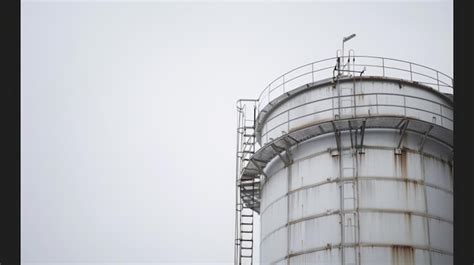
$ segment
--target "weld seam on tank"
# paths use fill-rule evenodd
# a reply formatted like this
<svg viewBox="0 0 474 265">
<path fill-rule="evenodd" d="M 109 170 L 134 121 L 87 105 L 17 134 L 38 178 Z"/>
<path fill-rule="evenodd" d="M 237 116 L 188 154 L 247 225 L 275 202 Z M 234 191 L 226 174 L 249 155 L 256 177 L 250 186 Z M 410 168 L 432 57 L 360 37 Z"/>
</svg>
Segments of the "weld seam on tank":
<svg viewBox="0 0 474 265">
<path fill-rule="evenodd" d="M 388 107 L 401 108 L 405 110 L 409 109 L 418 111 L 426 113 L 437 116 L 441 119 L 441 117 L 453 123 L 453 120 L 447 117 L 442 115 L 435 112 L 430 111 L 414 107 L 410 107 L 401 105 L 389 104 L 379 104 L 375 105 L 371 104 L 367 104 L 365 105 L 358 105 L 355 107 L 357 112 L 357 109 L 373 107 L 375 106 L 380 107 Z M 271 128 L 266 131 L 261 137 L 264 137 L 273 131 L 284 125 L 294 121 L 318 114 L 324 113 L 326 112 L 330 112 L 334 110 L 333 108 L 328 108 L 323 110 L 322 110 L 305 114 L 286 120 L 280 123 L 275 125 Z M 413 116 L 408 116 L 405 114 L 403 115 L 397 115 L 400 117 L 404 117 L 418 119 L 422 121 L 426 121 Z M 354 108 L 351 106 L 347 107 L 340 107 L 342 110 Z M 449 129 L 451 128 L 441 125 L 437 125 L 443 128 Z M 289 116 L 289 111 L 286 111 L 281 114 L 288 113 Z M 357 117 L 359 118 L 363 117 L 362 115 Z M 280 116 L 272 117 L 273 118 L 277 118 Z M 337 98 L 339 97 L 334 97 Z"/>
<path fill-rule="evenodd" d="M 454 194 L 453 191 L 439 186 L 428 182 L 424 182 L 420 179 L 406 178 L 391 177 L 371 176 L 359 176 L 358 178 L 361 180 L 372 180 L 401 182 L 408 182 L 413 183 L 419 185 L 425 185 L 428 187 L 436 189 L 452 195 Z M 260 215 L 262 215 L 273 205 L 282 199 L 287 197 L 292 194 L 309 189 L 321 186 L 328 184 L 336 183 L 340 180 L 336 178 L 329 178 L 330 180 L 323 181 L 316 183 L 299 187 L 284 194 L 276 198 L 267 205 L 264 209 L 260 211 Z M 342 180 L 356 180 L 356 178 L 345 178 Z"/>
<path fill-rule="evenodd" d="M 405 210 L 401 209 L 367 208 L 357 208 L 359 209 L 344 210 L 343 214 L 353 213 L 355 211 L 369 213 L 377 213 L 400 214 L 408 214 L 425 218 L 428 220 L 435 220 L 451 224 L 453 224 L 453 220 L 449 220 L 445 218 L 438 216 L 430 214 L 426 214 L 425 212 Z M 293 220 L 278 227 L 273 230 L 269 231 L 266 235 L 262 236 L 260 241 L 260 245 L 270 236 L 276 232 L 286 227 L 303 222 L 329 216 L 337 215 L 341 214 L 341 210 L 330 210 L 332 211 L 312 215 L 296 219 Z"/>
<path fill-rule="evenodd" d="M 354 243 L 347 243 L 341 246 L 341 244 L 335 244 L 333 245 L 329 244 L 323 247 L 313 248 L 302 251 L 296 252 L 291 253 L 281 258 L 279 258 L 268 263 L 272 264 L 276 264 L 279 262 L 298 256 L 317 252 L 324 251 L 331 249 L 351 248 L 359 246 L 362 248 L 373 247 L 390 248 L 395 246 L 400 247 L 398 246 L 408 247 L 412 248 L 416 250 L 420 250 L 429 252 L 433 252 L 445 255 L 453 256 L 454 253 L 422 245 L 400 245 L 396 244 L 376 243 L 364 243 L 362 242 L 358 244 Z"/>
<path fill-rule="evenodd" d="M 445 163 L 450 163 L 450 161 L 448 160 L 443 159 L 437 156 L 432 155 L 428 153 L 424 153 L 422 154 L 418 150 L 405 147 L 402 149 L 408 153 L 422 155 L 429 158 L 434 159 L 440 162 Z M 333 149 L 329 149 L 331 150 L 326 150 L 314 153 L 313 154 L 298 158 L 299 159 L 294 159 L 294 162 L 298 162 L 312 158 L 322 155 L 330 153 Z M 397 147 L 393 146 L 377 146 L 364 144 L 364 149 L 373 150 L 393 150 Z M 349 147 L 347 148 L 343 148 L 340 150 L 344 151 L 354 149 Z M 397 131 L 399 130 L 393 129 L 389 129 L 388 130 L 393 131 Z M 312 140 L 316 140 L 317 138 L 316 137 L 311 139 Z M 370 129 L 366 129 L 367 132 Z M 321 136 L 323 135 L 318 135 Z"/>
<path fill-rule="evenodd" d="M 386 93 L 382 92 L 378 93 L 373 92 L 371 93 L 367 93 L 355 94 L 355 96 L 371 96 L 375 95 L 390 96 L 397 96 L 406 97 L 423 100 L 424 101 L 435 104 L 440 105 L 448 109 L 453 110 L 453 108 L 446 104 L 436 101 L 420 97 L 413 96 L 405 94 L 395 93 Z M 272 119 L 278 116 L 287 111 L 293 110 L 299 107 L 318 102 L 325 100 L 330 100 L 336 98 L 349 96 L 353 96 L 354 94 L 339 96 L 335 96 L 323 98 L 308 102 L 303 103 L 297 106 L 292 107 L 282 111 L 274 116 L 270 119 L 264 118 L 259 118 L 259 122 L 261 124 L 270 122 Z M 303 92 L 309 92 L 309 91 L 326 87 L 330 87 L 332 84 L 329 82 L 316 87 L 312 87 L 308 88 Z M 276 109 L 282 102 L 278 102 L 278 105 L 271 105 L 272 109 Z M 269 116 L 272 112 L 267 112 L 269 113 L 265 113 L 265 116 Z M 292 97 L 284 97 L 285 101 Z M 437 92 L 431 89 L 429 92 Z M 381 83 L 385 81 L 384 79 Z M 414 84 L 410 84 L 410 86 L 412 85 Z"/>
<path fill-rule="evenodd" d="M 429 158 L 434 159 L 440 162 L 448 164 L 452 161 L 450 161 L 424 152 L 423 154 L 417 150 L 405 147 L 404 146 L 403 150 L 408 153 L 422 155 Z M 293 160 L 293 163 L 302 161 L 323 155 L 330 154 L 333 149 L 328 149 L 330 150 L 325 150 L 321 151 L 305 156 L 298 158 Z M 364 149 L 371 150 L 393 150 L 397 147 L 393 146 L 377 146 L 364 144 Z M 286 167 L 283 163 L 280 167 L 275 169 L 276 172 Z M 353 149 L 349 147 L 347 148 L 341 148 L 342 151 L 350 150 Z M 398 131 L 395 129 L 387 129 L 390 131 Z M 317 138 L 315 137 L 307 140 L 316 140 Z M 290 150 L 291 152 L 295 147 L 294 145 Z M 276 154 L 274 159 L 278 159 Z M 268 180 L 264 180 L 263 184 L 267 181 Z M 269 176 L 269 180 L 270 178 L 273 176 Z M 318 136 L 323 136 L 322 134 Z M 272 159 L 270 163 L 274 160 Z M 366 130 L 369 131 L 369 129 Z"/>
<path fill-rule="evenodd" d="M 313 163 L 307 158 L 319 156 L 313 153 L 308 155 L 312 150 L 319 150 L 318 144 L 328 144 L 333 147 L 337 146 L 339 153 L 329 162 L 324 158 L 316 159 L 317 166 L 309 167 L 301 171 L 294 171 L 294 177 L 299 178 L 296 174 L 301 174 L 301 183 L 290 178 L 288 172 L 287 186 L 283 188 L 284 177 L 275 179 L 274 185 L 269 183 L 262 183 L 261 187 L 265 206 L 261 212 L 262 216 L 262 225 L 266 225 L 265 229 L 266 234 L 262 239 L 261 244 L 265 249 L 263 261 L 272 263 L 285 260 L 289 265 L 291 257 L 313 252 L 319 249 L 324 250 L 335 247 L 339 247 L 341 251 L 334 257 L 337 263 L 344 263 L 344 259 L 359 265 L 360 261 L 360 247 L 371 246 L 384 247 L 397 250 L 405 247 L 411 249 L 420 248 L 429 251 L 431 264 L 431 252 L 437 252 L 451 255 L 451 250 L 444 242 L 444 234 L 437 233 L 436 247 L 441 249 L 432 248 L 432 242 L 427 241 L 425 232 L 426 226 L 418 228 L 423 222 L 434 223 L 436 219 L 446 224 L 440 223 L 439 229 L 451 229 L 450 212 L 443 211 L 445 205 L 441 203 L 433 209 L 428 209 L 426 201 L 428 195 L 430 205 L 441 199 L 448 199 L 452 194 L 451 186 L 448 182 L 438 178 L 446 175 L 444 169 L 435 176 L 427 178 L 434 183 L 426 183 L 424 171 L 422 176 L 418 174 L 420 168 L 416 167 L 407 170 L 407 152 L 422 156 L 421 161 L 428 160 L 429 155 L 422 151 L 422 146 L 429 143 L 430 147 L 429 151 L 436 160 L 431 161 L 430 167 L 436 170 L 436 165 L 446 167 L 452 150 L 452 127 L 449 121 L 453 121 L 451 113 L 452 99 L 429 88 L 408 81 L 405 83 L 413 88 L 398 91 L 397 85 L 389 84 L 388 80 L 375 79 L 367 83 L 362 77 L 360 82 L 350 79 L 345 80 L 337 84 L 348 84 L 349 81 L 353 81 L 352 91 L 348 91 L 349 86 L 340 85 L 339 89 L 333 90 L 322 89 L 314 94 L 308 95 L 308 100 L 314 101 L 299 104 L 299 99 L 306 97 L 306 92 L 311 91 L 311 86 L 307 85 L 291 95 L 280 96 L 270 101 L 277 104 L 268 104 L 258 116 L 259 126 L 259 143 L 263 143 L 264 139 L 272 137 L 271 142 L 280 141 L 286 137 L 293 136 L 298 140 L 297 147 L 308 144 L 307 148 L 297 149 L 295 155 L 305 155 L 304 159 L 299 157 L 295 162 L 306 160 L 307 163 Z M 361 121 L 367 122 L 367 128 L 364 122 L 365 133 L 370 132 L 377 138 L 377 131 L 390 131 L 395 134 L 400 130 L 400 139 L 405 136 L 405 132 L 412 135 L 409 142 L 405 141 L 409 146 L 403 146 L 402 154 L 396 151 L 393 145 L 392 140 L 383 141 L 375 139 L 372 143 L 378 145 L 374 147 L 363 145 L 366 150 L 374 149 L 393 150 L 392 152 L 382 152 L 383 156 L 392 157 L 395 161 L 383 159 L 373 159 L 369 156 L 362 156 L 354 155 L 347 158 L 340 149 L 344 144 L 337 140 L 335 145 L 320 136 L 341 136 L 336 132 L 342 132 L 343 137 L 348 134 L 352 135 L 351 129 L 355 129 L 354 124 L 360 124 Z M 414 185 L 404 186 L 398 183 L 414 183 L 417 191 L 419 185 L 423 185 L 423 193 L 415 196 L 424 196 L 425 202 L 423 209 L 421 198 L 406 198 L 399 203 L 384 203 L 382 199 L 381 203 L 373 204 L 379 208 L 371 208 L 372 204 L 368 204 L 366 208 L 360 208 L 359 199 L 349 198 L 348 205 L 342 203 L 349 197 L 359 196 L 361 185 L 358 183 L 371 183 L 376 185 L 378 181 L 385 181 L 384 185 L 372 187 L 392 189 L 412 190 Z M 400 231 L 396 230 L 398 224 L 390 224 L 390 230 L 394 229 L 392 234 L 385 230 L 380 232 L 384 234 L 387 232 L 387 236 L 371 237 L 372 226 L 382 225 L 383 220 L 403 220 L 403 214 L 418 216 L 416 219 L 410 220 L 400 225 Z M 268 152 L 268 143 L 265 143 L 257 152 L 255 157 L 260 157 L 267 161 L 271 161 L 265 171 L 270 177 L 280 173 L 280 163 L 273 158 L 277 156 Z M 361 236 L 351 234 L 361 226 L 360 222 L 354 223 L 347 218 L 357 218 L 359 212 L 371 220 L 367 223 L 362 223 L 369 233 L 369 237 L 361 237 L 371 242 L 360 242 Z M 305 108 L 314 102 L 322 102 L 324 99 L 326 105 L 332 107 L 326 111 L 337 112 L 338 116 L 307 114 L 318 109 L 309 109 Z M 347 98 L 352 98 L 358 95 L 368 96 L 368 94 L 377 96 L 372 96 L 358 105 L 356 97 L 349 106 L 340 103 L 348 92 Z M 325 197 L 314 197 L 309 195 L 327 191 L 336 196 L 342 196 L 337 202 L 331 197 L 327 197 L 327 200 L 331 200 L 331 204 L 325 204 Z M 359 176 L 358 158 L 364 163 L 363 168 L 374 166 L 380 166 L 378 170 L 363 171 L 367 176 Z M 389 106 L 394 108 L 381 108 L 382 113 L 376 112 L 371 115 L 370 111 L 359 114 L 360 110 L 366 111 L 364 106 L 370 107 Z M 318 167 L 326 165 L 321 163 L 336 163 L 339 162 L 339 170 L 332 168 L 318 172 Z M 411 231 L 412 226 L 418 229 L 417 237 L 399 235 L 398 232 Z M 274 220 L 269 220 L 270 216 L 278 215 L 279 211 L 283 212 L 285 202 L 287 206 L 287 213 Z M 318 231 L 320 239 L 307 241 L 315 235 L 308 235 L 309 231 Z M 366 213 L 379 213 L 387 219 L 376 220 L 371 217 L 376 215 Z M 410 121 L 410 127 L 404 127 L 402 133 L 399 122 Z M 333 183 L 343 184 L 339 190 L 340 194 L 335 194 Z M 277 130 L 288 124 L 286 131 L 282 137 Z M 281 115 L 293 115 L 279 125 Z M 388 102 L 383 100 L 401 98 L 403 103 L 396 105 L 398 101 Z M 310 173 L 310 182 L 317 179 L 317 183 L 308 184 L 307 178 Z M 333 208 L 328 211 L 309 215 L 316 211 L 323 211 L 327 208 Z M 348 256 L 342 255 L 339 260 L 339 253 L 343 253 L 346 248 Z M 302 222 L 322 217 L 321 221 Z M 281 246 L 281 250 L 276 251 L 270 246 Z M 404 115 L 396 115 L 402 106 Z M 440 111 L 432 109 L 433 105 L 440 106 Z M 320 174 L 333 176 L 325 180 Z M 330 80 L 326 80 L 323 86 L 332 84 Z M 423 139 L 420 146 L 416 144 L 417 139 Z M 328 241 L 335 243 L 335 245 L 323 245 Z M 384 163 L 396 163 L 385 168 Z M 314 188 L 326 184 L 330 184 L 324 188 Z M 352 250 L 352 246 L 357 256 L 352 257 Z M 287 102 L 297 106 L 289 108 Z M 383 101 L 377 101 L 374 106 L 373 102 L 376 98 Z M 381 93 L 363 93 L 365 88 L 365 92 L 375 92 L 380 91 Z M 306 260 L 304 256 L 297 259 L 302 261 Z M 329 151 L 323 151 L 319 153 L 326 155 Z M 300 211 L 291 211 L 301 206 Z M 417 87 L 422 87 L 424 91 L 418 91 Z M 345 188 L 347 192 L 347 197 L 343 194 Z M 286 241 L 286 251 L 282 250 Z M 339 215 L 340 219 L 336 217 L 328 217 L 329 216 Z M 346 231 L 345 222 L 350 229 Z M 391 83 L 400 83 L 399 79 Z M 408 107 L 415 111 L 406 111 Z M 346 241 L 344 236 L 346 232 L 348 236 Z M 317 105 L 322 109 L 327 106 Z M 334 99 L 339 100 L 336 106 Z M 366 164 L 371 161 L 377 164 Z M 296 217 L 295 220 L 290 220 L 292 216 Z M 413 100 L 409 98 L 417 98 L 421 100 Z M 297 189 L 292 190 L 290 184 Z M 274 230 L 266 233 L 267 229 Z M 303 97 L 296 97 L 297 93 Z M 400 148 L 400 141 L 396 148 Z M 349 150 L 352 148 L 345 148 L 342 150 Z M 381 177 L 386 173 L 388 177 Z M 339 224 L 341 228 L 341 233 L 339 233 Z M 296 252 L 289 252 L 292 248 Z M 422 167 L 429 166 L 423 163 Z M 392 91 L 395 93 L 382 93 Z M 327 127 L 332 124 L 334 128 Z M 429 116 L 434 116 L 433 121 Z M 404 178 L 399 178 L 401 173 Z M 425 91 L 432 92 L 429 95 Z M 395 139 L 395 145 L 399 141 Z M 281 226 L 275 230 L 275 226 Z M 431 233 L 429 227 L 427 233 Z M 294 120 L 299 122 L 290 123 Z M 274 128 L 272 123 L 277 124 Z M 409 204 L 404 203 L 407 199 Z M 289 209 L 290 203 L 293 208 Z M 388 225 L 387 223 L 379 230 Z M 279 257 L 286 254 L 284 258 Z M 406 92 L 400 95 L 399 92 Z M 286 223 L 283 222 L 286 216 Z M 316 97 L 320 99 L 312 100 Z M 388 115 L 378 115 L 385 113 Z M 383 189 L 378 191 L 383 193 Z M 287 201 L 282 201 L 285 197 Z M 377 199 L 382 197 L 373 197 Z M 336 220 L 340 221 L 338 225 Z M 391 171 L 394 167 L 395 171 Z"/>
<path fill-rule="evenodd" d="M 410 98 L 422 100 L 426 102 L 432 103 L 438 105 L 452 111 L 454 110 L 449 105 L 432 100 L 420 97 L 413 96 L 404 94 L 394 93 L 361 93 L 359 94 L 353 94 L 341 96 L 335 96 L 323 98 L 303 103 L 299 105 L 286 109 L 285 109 L 278 113 L 273 116 L 269 119 L 260 122 L 268 123 L 282 115 L 288 112 L 307 105 L 327 100 L 339 99 L 340 98 L 358 96 L 374 96 L 378 95 L 383 96 L 398 96 L 406 98 Z M 357 105 L 356 108 L 359 107 L 386 106 L 384 104 L 375 104 L 371 105 Z M 333 110 L 333 108 L 330 108 L 308 114 L 307 115 L 317 114 L 321 112 L 325 112 Z M 447 117 L 440 114 L 434 112 L 429 112 L 432 113 L 444 117 L 452 122 L 453 120 Z M 407 108 L 403 105 L 387 105 L 387 106 L 402 107 Z M 424 109 L 414 108 L 421 111 L 428 112 Z M 305 116 L 298 116 L 299 119 Z M 352 108 L 352 106 L 344 108 Z"/>
<path fill-rule="evenodd" d="M 383 118 L 390 118 L 403 120 L 403 119 L 411 121 L 411 123 L 418 123 L 423 124 L 428 126 L 433 125 L 433 123 L 415 118 L 401 115 L 378 115 L 374 116 L 368 115 L 359 115 L 355 118 L 347 118 L 336 120 L 342 122 L 350 120 L 373 120 Z M 335 121 L 332 117 L 327 119 L 321 119 L 313 123 L 309 123 L 300 127 L 294 128 L 290 130 L 287 134 L 289 135 L 312 127 L 319 126 L 333 122 Z M 431 139 L 431 140 L 441 144 L 449 149 L 453 150 L 452 144 L 442 141 L 444 140 L 436 138 L 432 135 L 428 135 L 426 139 Z M 307 140 L 323 135 L 332 134 L 335 132 L 333 130 L 329 130 L 317 135 L 314 135 L 304 140 L 300 141 L 299 145 Z M 366 130 L 378 129 L 379 130 L 397 130 L 400 128 L 394 127 L 388 127 L 383 128 L 377 127 L 367 127 Z M 425 131 L 417 131 L 411 128 L 407 128 L 406 132 L 410 132 L 420 136 L 424 136 Z M 435 129 L 436 128 L 446 131 L 448 133 L 452 133 L 452 130 L 448 129 L 448 128 L 435 125 Z M 267 142 L 259 151 L 269 146 L 269 142 Z M 344 129 L 340 132 L 348 132 L 350 129 Z M 277 140 L 286 136 L 280 136 L 275 140 Z"/>
<path fill-rule="evenodd" d="M 382 146 L 364 145 L 364 149 L 385 150 L 390 150 L 396 148 L 392 146 Z M 293 160 L 296 162 L 321 155 L 330 152 L 327 150 L 325 150 Z M 430 140 L 436 143 L 441 144 L 448 149 L 453 150 L 453 147 L 448 144 L 433 137 L 427 135 L 427 140 Z M 328 136 L 335 132 L 328 131 L 328 132 L 316 136 L 301 142 L 298 144 L 303 144 L 307 141 L 312 141 L 317 140 L 317 137 L 324 136 Z M 378 130 L 389 131 L 399 131 L 395 128 L 368 128 L 365 130 L 370 131 Z M 449 163 L 450 161 L 442 159 L 428 153 L 423 153 L 424 156 L 439 160 L 444 163 Z M 405 147 L 404 151 L 416 154 L 420 154 L 419 150 L 412 149 Z M 416 131 L 412 131 L 409 129 L 407 129 L 407 132 L 412 133 L 419 136 L 423 136 L 423 134 Z M 340 150 L 348 150 L 351 148 L 344 148 Z M 268 144 L 261 148 L 262 149 L 270 145 Z M 343 131 L 343 133 L 348 133 L 348 129 L 347 131 Z M 294 148 L 293 145 L 290 150 Z M 275 158 L 277 157 L 275 154 Z M 284 168 L 284 166 L 281 167 Z"/>
<path fill-rule="evenodd" d="M 428 135 L 426 138 L 427 140 L 429 139 L 432 141 L 442 145 L 447 148 L 451 150 L 453 150 L 453 148 L 450 144 L 445 142 L 442 140 L 437 138 L 432 135 Z M 305 127 L 292 130 L 289 132 L 290 134 L 307 128 L 324 124 L 332 120 L 325 120 L 320 122 L 306 126 Z M 326 131 L 326 132 L 319 134 L 299 142 L 299 144 L 303 144 L 305 142 L 310 140 L 314 140 L 316 137 L 330 135 L 330 134 L 334 134 L 334 131 Z M 376 130 L 382 130 L 387 131 L 394 130 L 398 130 L 398 128 L 366 128 L 367 131 Z M 419 136 L 424 136 L 424 133 L 413 130 L 414 129 L 407 128 L 406 131 Z M 371 118 L 376 117 L 380 118 L 383 117 L 387 117 L 389 116 L 369 116 L 367 118 Z M 347 133 L 350 131 L 347 129 L 343 129 L 345 130 L 341 130 L 341 133 Z M 404 116 L 397 116 L 395 117 L 397 118 L 408 118 Z M 263 148 L 269 146 L 269 143 L 266 143 Z M 284 137 L 285 136 L 280 136 L 282 137 L 277 138 L 277 140 Z M 367 145 L 367 147 L 375 147 L 373 146 Z M 411 150 L 416 152 L 418 150 Z M 450 131 L 449 129 L 443 128 L 445 129 Z M 390 117 L 394 117 L 396 116 L 391 116 Z M 441 128 L 443 127 L 438 127 Z M 382 145 L 381 148 L 383 147 Z"/>
<path fill-rule="evenodd" d="M 363 248 L 370 247 L 376 247 L 389 248 L 395 246 L 399 246 L 410 247 L 414 249 L 427 251 L 430 252 L 434 252 L 446 255 L 453 255 L 453 253 L 448 251 L 443 250 L 430 247 L 426 245 L 401 245 L 397 244 L 377 243 L 368 243 L 360 242 L 359 244 L 355 243 L 347 243 L 342 245 L 342 248 L 352 248 L 358 245 Z M 333 248 L 341 249 L 341 244 L 333 244 L 335 245 L 328 244 L 329 246 L 320 247 L 308 249 L 303 251 L 294 252 L 289 255 L 290 258 L 296 256 L 317 252 L 322 251 Z M 273 261 L 276 262 L 286 259 L 289 256 L 285 256 L 285 258 L 279 260 Z"/>
<path fill-rule="evenodd" d="M 426 171 L 425 167 L 425 163 L 423 154 L 423 150 L 421 149 L 420 163 L 422 174 L 422 178 L 424 182 L 423 188 L 424 192 L 425 213 L 428 214 L 428 207 L 427 192 L 427 188 L 425 171 Z M 431 240 L 431 236 L 430 223 L 428 218 L 426 218 L 425 221 L 426 226 L 428 231 L 427 236 L 428 244 L 430 248 L 432 247 Z M 430 251 L 429 256 L 430 265 L 432 265 L 432 255 Z"/>
</svg>

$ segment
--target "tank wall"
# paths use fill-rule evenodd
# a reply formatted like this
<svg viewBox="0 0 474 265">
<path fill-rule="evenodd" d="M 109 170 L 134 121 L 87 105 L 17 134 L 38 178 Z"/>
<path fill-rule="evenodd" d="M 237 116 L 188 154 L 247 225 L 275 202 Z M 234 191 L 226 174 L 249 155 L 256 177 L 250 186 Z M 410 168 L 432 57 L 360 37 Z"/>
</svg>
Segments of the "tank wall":
<svg viewBox="0 0 474 265">
<path fill-rule="evenodd" d="M 368 129 L 365 133 L 363 154 L 348 153 L 333 156 L 336 146 L 334 134 L 328 134 L 317 137 L 300 144 L 291 150 L 294 162 L 286 168 L 277 156 L 265 169 L 268 176 L 262 187 L 261 216 L 261 264 L 287 264 L 289 258 L 290 264 L 340 264 L 343 257 L 346 264 L 351 264 L 359 255 L 361 264 L 431 264 L 452 264 L 453 211 L 452 206 L 453 177 L 450 148 L 428 138 L 425 142 L 423 153 L 418 151 L 422 140 L 420 135 L 407 133 L 402 142 L 402 153 L 397 155 L 394 150 L 397 146 L 400 135 L 398 130 L 382 129 Z M 342 167 L 344 198 L 342 203 L 344 211 L 341 215 L 341 188 L 339 165 L 342 160 Z M 343 149 L 351 146 L 349 134 L 344 132 L 341 137 Z M 344 236 L 344 248 L 341 249 L 342 236 Z M 344 225 L 341 230 L 341 217 Z M 360 249 L 354 246 L 360 243 Z"/>
<path fill-rule="evenodd" d="M 451 130 L 453 129 L 453 111 L 450 102 L 444 97 L 430 89 L 424 89 L 404 83 L 379 80 L 363 80 L 355 82 L 344 82 L 340 84 L 341 88 L 339 92 L 334 88 L 332 83 L 308 90 L 303 93 L 292 96 L 292 98 L 275 107 L 265 120 L 262 127 L 260 140 L 262 145 L 268 142 L 271 138 L 275 139 L 285 133 L 314 122 L 334 119 L 335 115 L 342 117 L 359 117 L 375 115 L 388 115 L 414 118 L 433 123 Z"/>
</svg>

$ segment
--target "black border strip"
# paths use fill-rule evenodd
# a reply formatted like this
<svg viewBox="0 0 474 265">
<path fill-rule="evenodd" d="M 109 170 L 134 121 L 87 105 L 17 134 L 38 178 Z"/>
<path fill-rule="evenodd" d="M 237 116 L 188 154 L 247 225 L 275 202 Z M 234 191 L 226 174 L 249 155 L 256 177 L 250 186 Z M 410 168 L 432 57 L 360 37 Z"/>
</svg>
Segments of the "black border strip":
<svg viewBox="0 0 474 265">
<path fill-rule="evenodd" d="M 1 115 L 0 120 L 2 134 L 0 154 L 1 152 L 0 195 L 0 265 L 20 264 L 20 0 L 15 1 L 4 1 L 1 9 L 2 13 L 1 34 L 2 46 L 2 58 L 1 62 L 2 68 L 1 76 L 2 78 L 0 111 Z"/>
<path fill-rule="evenodd" d="M 463 264 L 470 265 L 474 264 L 474 220 L 473 216 L 474 208 L 474 188 L 473 184 L 474 170 L 474 133 L 473 126 L 474 118 L 472 106 L 474 104 L 473 89 L 474 76 L 472 71 L 474 60 L 472 52 L 474 45 L 472 40 L 474 35 L 473 28 L 474 22 L 470 21 L 473 15 L 473 1 L 468 1 L 454 0 L 454 103 L 455 107 L 454 116 L 454 133 L 455 152 L 454 165 L 455 169 L 454 188 L 454 264 Z"/>
</svg>

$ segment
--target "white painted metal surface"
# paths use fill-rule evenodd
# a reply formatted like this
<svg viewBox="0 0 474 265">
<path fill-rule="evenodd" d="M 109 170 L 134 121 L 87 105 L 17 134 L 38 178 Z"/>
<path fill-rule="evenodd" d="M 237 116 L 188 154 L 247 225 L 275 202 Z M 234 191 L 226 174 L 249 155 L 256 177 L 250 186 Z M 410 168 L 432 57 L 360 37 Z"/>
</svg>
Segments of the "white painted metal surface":
<svg viewBox="0 0 474 265">
<path fill-rule="evenodd" d="M 353 80 L 349 78 L 340 82 L 340 89 L 336 89 L 334 83 L 330 82 L 291 96 L 291 100 L 287 100 L 277 107 L 271 109 L 270 113 L 265 115 L 265 119 L 260 121 L 260 143 L 263 145 L 287 132 L 300 128 L 313 122 L 331 120 L 337 117 L 341 118 L 386 115 L 409 117 L 432 123 L 451 130 L 453 129 L 453 110 L 449 99 L 441 96 L 431 89 L 392 79 L 371 79 Z"/>
<path fill-rule="evenodd" d="M 333 130 L 292 146 L 290 150 L 293 162 L 287 166 L 278 155 L 263 169 L 267 176 L 262 184 L 260 212 L 261 218 L 261 264 L 446 264 L 452 264 L 453 216 L 452 201 L 453 193 L 452 145 L 437 140 L 444 137 L 410 131 L 404 131 L 402 123 L 395 128 L 372 127 L 364 130 L 359 126 L 350 130 L 340 131 L 339 143 Z M 441 93 L 413 83 L 391 79 L 363 79 L 355 80 L 350 78 L 337 84 L 330 82 L 302 90 L 298 93 L 288 95 L 286 99 L 278 104 L 265 108 L 265 115 L 259 115 L 260 142 L 263 146 L 288 133 L 312 124 L 347 118 L 382 116 L 421 120 L 452 131 L 453 127 L 452 101 Z"/>
</svg>

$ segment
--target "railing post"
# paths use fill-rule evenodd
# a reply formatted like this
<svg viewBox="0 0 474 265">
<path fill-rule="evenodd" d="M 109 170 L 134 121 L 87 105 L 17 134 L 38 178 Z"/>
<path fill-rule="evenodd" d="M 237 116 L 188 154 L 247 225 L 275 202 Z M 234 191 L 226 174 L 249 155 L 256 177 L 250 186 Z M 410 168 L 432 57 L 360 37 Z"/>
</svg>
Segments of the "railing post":
<svg viewBox="0 0 474 265">
<path fill-rule="evenodd" d="M 267 89 L 268 91 L 268 103 L 267 104 L 271 103 L 270 102 L 270 96 L 271 84 L 270 84 Z"/>
<path fill-rule="evenodd" d="M 383 77 L 385 77 L 385 73 L 384 62 L 384 58 L 382 58 L 382 67 L 383 73 Z"/>
<path fill-rule="evenodd" d="M 409 63 L 410 73 L 410 80 L 413 81 L 412 72 L 412 65 L 413 64 Z"/>
<path fill-rule="evenodd" d="M 440 114 L 441 126 L 443 126 L 443 117 L 442 104 L 438 104 L 440 105 Z"/>
<path fill-rule="evenodd" d="M 285 75 L 283 75 L 282 78 L 282 85 L 283 93 L 285 93 Z"/>
<path fill-rule="evenodd" d="M 439 73 L 440 72 L 436 71 L 437 76 L 437 80 L 438 92 L 440 91 L 439 77 Z"/>
<path fill-rule="evenodd" d="M 406 117 L 407 116 L 406 109 L 406 96 L 403 96 L 404 104 L 404 116 Z"/>
<path fill-rule="evenodd" d="M 287 110 L 287 132 L 289 135 L 290 128 L 289 124 L 290 120 L 290 110 Z"/>
<path fill-rule="evenodd" d="M 379 109 L 378 98 L 378 94 L 379 93 L 375 94 L 376 100 L 376 110 L 378 116 L 379 113 Z"/>
<path fill-rule="evenodd" d="M 312 83 L 314 83 L 314 63 L 310 64 L 312 65 L 312 72 L 311 70 L 312 74 Z"/>
</svg>

